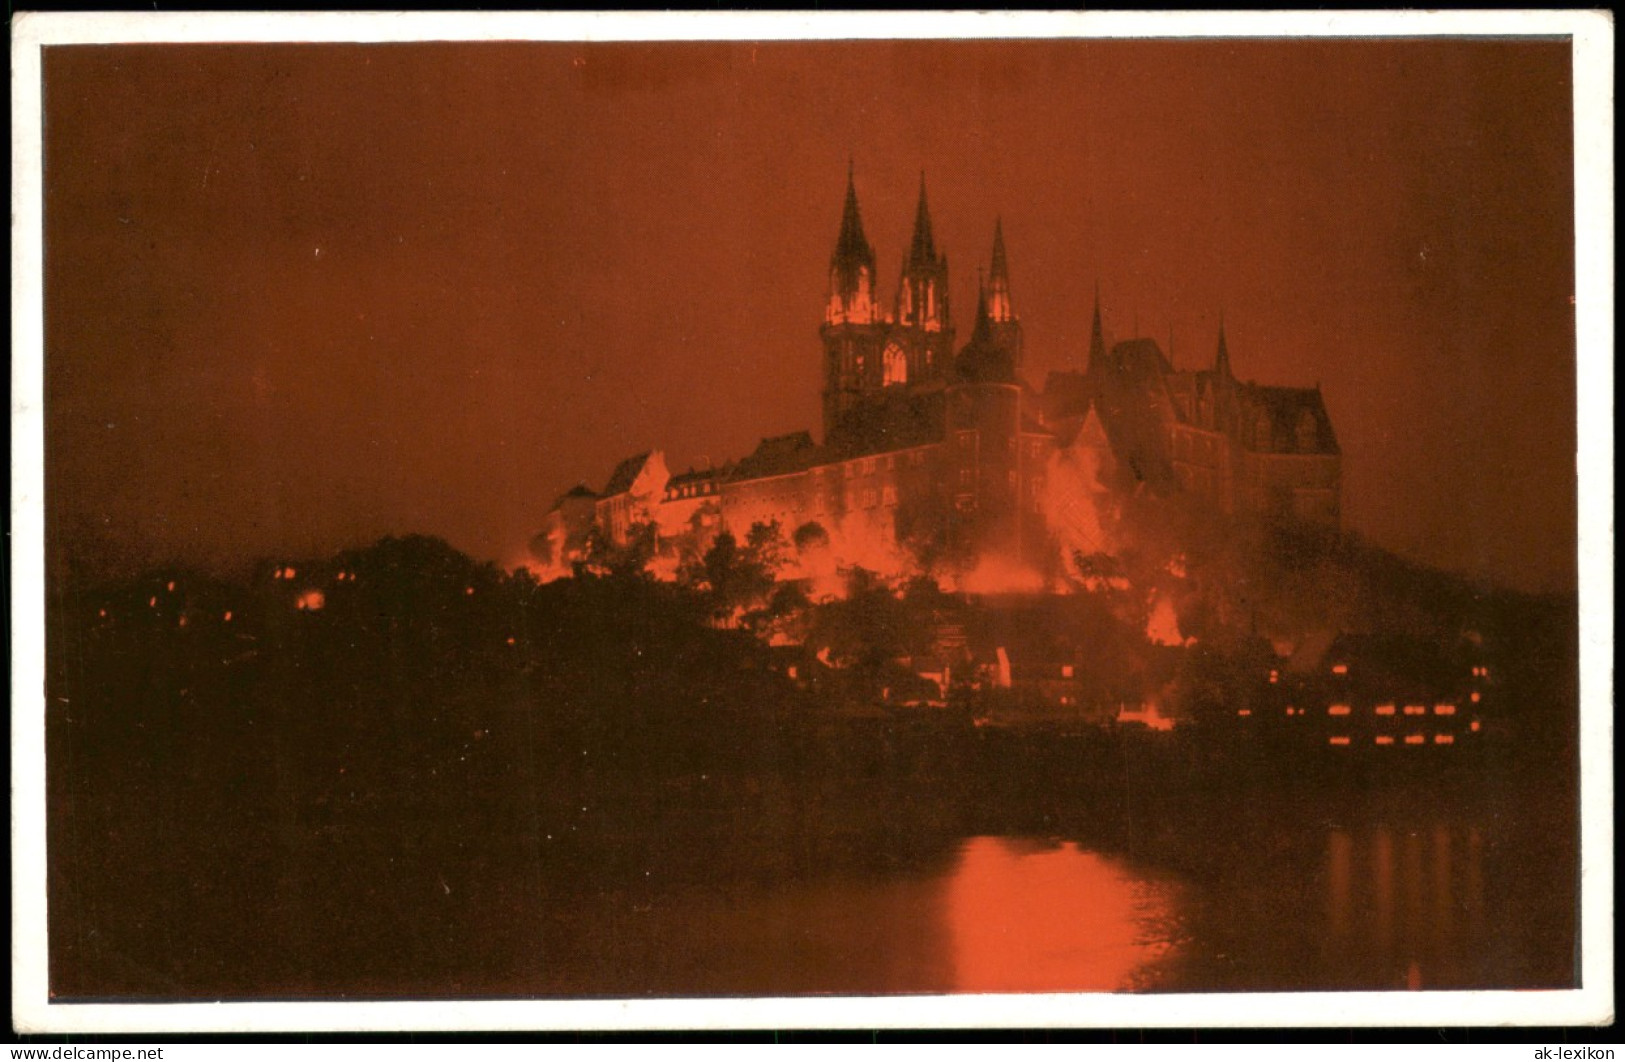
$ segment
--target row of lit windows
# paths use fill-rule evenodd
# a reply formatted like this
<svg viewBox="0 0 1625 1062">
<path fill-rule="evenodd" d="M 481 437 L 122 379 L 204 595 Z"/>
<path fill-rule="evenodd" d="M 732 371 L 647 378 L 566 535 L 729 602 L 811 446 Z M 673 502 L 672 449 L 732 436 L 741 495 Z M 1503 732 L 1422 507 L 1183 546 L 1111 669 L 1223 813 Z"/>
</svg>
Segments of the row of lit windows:
<svg viewBox="0 0 1625 1062">
<path fill-rule="evenodd" d="M 1351 705 L 1329 705 L 1325 712 L 1331 716 L 1346 716 L 1355 712 Z M 1433 705 L 1433 713 L 1437 716 L 1453 716 L 1456 712 L 1456 705 Z M 1427 712 L 1427 705 L 1406 705 L 1403 712 L 1409 716 L 1425 716 Z M 1381 716 L 1389 716 L 1397 712 L 1393 705 L 1377 705 L 1372 711 Z M 1291 705 L 1287 705 L 1287 714 L 1306 714 L 1305 708 L 1295 708 Z M 1240 714 L 1252 714 L 1244 707 Z"/>
<path fill-rule="evenodd" d="M 1414 733 L 1403 736 L 1403 746 L 1423 746 L 1429 744 L 1427 735 Z M 1446 733 L 1437 733 L 1432 736 L 1432 745 L 1453 745 L 1454 735 Z M 1345 747 L 1352 745 L 1352 739 L 1345 735 L 1335 735 L 1328 738 L 1328 744 L 1332 746 Z M 1378 746 L 1393 746 L 1397 744 L 1395 736 L 1384 734 L 1374 736 L 1374 744 Z"/>
<path fill-rule="evenodd" d="M 877 495 L 875 488 L 865 488 L 861 494 L 862 508 L 874 508 L 878 502 L 888 507 L 893 507 L 897 505 L 898 501 L 896 490 L 893 486 L 887 486 Z M 858 507 L 859 495 L 854 491 L 847 494 L 847 508 L 852 509 Z"/>
<path fill-rule="evenodd" d="M 979 433 L 973 429 L 956 432 L 956 440 L 959 450 L 966 452 L 971 452 L 977 449 Z M 1028 446 L 1028 455 L 1035 460 L 1043 458 L 1045 453 L 1045 442 L 1041 439 L 1030 439 Z M 1019 440 L 1014 436 L 1007 436 L 1006 441 L 1006 450 L 1013 455 L 1019 452 Z"/>
<path fill-rule="evenodd" d="M 868 457 L 848 462 L 842 466 L 844 475 L 848 478 L 875 474 L 879 466 L 879 462 L 883 459 L 887 471 L 896 469 L 898 453 L 890 453 L 880 457 Z M 908 467 L 918 467 L 924 465 L 927 457 L 925 450 L 912 450 L 902 455 Z"/>
<path fill-rule="evenodd" d="M 1335 717 L 1347 717 L 1353 715 L 1353 707 L 1347 704 L 1332 704 L 1327 707 L 1327 715 Z M 1442 703 L 1433 705 L 1432 711 L 1435 716 L 1454 716 L 1457 711 L 1457 705 Z M 1414 717 L 1428 715 L 1427 705 L 1414 704 L 1404 706 L 1402 715 Z M 1394 717 L 1397 710 L 1395 704 L 1381 704 L 1373 709 L 1375 715 L 1385 717 Z M 1285 709 L 1285 713 L 1288 717 L 1309 715 L 1309 710 L 1288 705 Z M 1237 711 L 1239 717 L 1248 717 L 1252 715 L 1252 709 L 1244 708 Z"/>
</svg>

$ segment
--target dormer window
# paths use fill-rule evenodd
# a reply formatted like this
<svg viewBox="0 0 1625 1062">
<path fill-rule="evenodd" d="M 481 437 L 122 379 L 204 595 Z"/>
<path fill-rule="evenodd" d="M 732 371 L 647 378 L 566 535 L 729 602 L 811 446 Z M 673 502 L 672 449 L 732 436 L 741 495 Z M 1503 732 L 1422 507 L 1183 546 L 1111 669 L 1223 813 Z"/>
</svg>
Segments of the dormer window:
<svg viewBox="0 0 1625 1062">
<path fill-rule="evenodd" d="M 1255 445 L 1258 450 L 1264 451 L 1271 449 L 1273 431 L 1271 419 L 1267 412 L 1260 412 L 1257 417 L 1255 427 Z"/>
<path fill-rule="evenodd" d="M 1318 425 L 1312 412 L 1306 410 L 1299 415 L 1296 427 L 1296 449 L 1300 452 L 1315 452 L 1318 448 Z"/>
</svg>

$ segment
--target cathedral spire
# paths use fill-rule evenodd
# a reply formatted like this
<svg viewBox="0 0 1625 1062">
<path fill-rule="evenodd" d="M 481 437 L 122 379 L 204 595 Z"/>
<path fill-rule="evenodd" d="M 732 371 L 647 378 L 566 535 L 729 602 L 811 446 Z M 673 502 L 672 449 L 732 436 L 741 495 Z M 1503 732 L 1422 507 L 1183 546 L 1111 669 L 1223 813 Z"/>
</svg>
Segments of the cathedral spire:
<svg viewBox="0 0 1625 1062">
<path fill-rule="evenodd" d="M 922 170 L 916 217 L 910 252 L 909 263 L 910 267 L 933 266 L 937 264 L 937 259 L 927 198 L 924 173 Z"/>
<path fill-rule="evenodd" d="M 860 209 L 855 191 L 853 165 L 849 159 L 848 179 L 840 231 L 831 266 L 840 265 L 854 270 L 859 265 L 866 265 L 873 269 L 874 253 L 863 232 Z"/>
<path fill-rule="evenodd" d="M 947 258 L 936 249 L 922 170 L 919 197 L 913 236 L 908 254 L 904 261 L 895 317 L 899 324 L 945 334 L 951 331 L 949 308 Z M 945 347 L 941 355 L 948 355 Z"/>
<path fill-rule="evenodd" d="M 1218 344 L 1215 365 L 1215 371 L 1220 378 L 1227 380 L 1233 378 L 1226 339 L 1223 316 L 1222 311 L 1220 315 L 1218 338 Z"/>
<path fill-rule="evenodd" d="M 830 263 L 829 301 L 825 313 L 825 322 L 830 325 L 873 324 L 877 315 L 874 296 L 875 254 L 864 234 L 854 183 L 853 165 L 849 159 L 848 179 L 840 231 Z"/>
</svg>

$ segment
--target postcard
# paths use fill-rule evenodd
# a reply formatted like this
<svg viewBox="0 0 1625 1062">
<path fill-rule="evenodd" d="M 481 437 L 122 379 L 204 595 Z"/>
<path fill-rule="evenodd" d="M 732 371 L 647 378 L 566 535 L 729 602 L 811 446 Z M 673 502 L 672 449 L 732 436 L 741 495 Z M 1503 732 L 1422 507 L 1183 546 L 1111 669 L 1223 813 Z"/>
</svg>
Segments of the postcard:
<svg viewBox="0 0 1625 1062">
<path fill-rule="evenodd" d="M 1433 14 L 22 16 L 15 36 L 14 375 L 13 1009 L 20 1030 L 71 1032 L 345 1029 L 1586 1024 L 1612 1020 L 1612 197 L 1611 22 L 1599 12 Z"/>
</svg>

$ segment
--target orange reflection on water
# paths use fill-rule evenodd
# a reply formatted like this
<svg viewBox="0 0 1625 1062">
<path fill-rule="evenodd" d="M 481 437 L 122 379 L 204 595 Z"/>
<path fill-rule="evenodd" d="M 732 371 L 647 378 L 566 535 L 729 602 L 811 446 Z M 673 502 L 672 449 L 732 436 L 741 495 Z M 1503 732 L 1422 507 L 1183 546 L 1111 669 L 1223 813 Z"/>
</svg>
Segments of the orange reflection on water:
<svg viewBox="0 0 1625 1062">
<path fill-rule="evenodd" d="M 945 908 L 951 936 L 956 990 L 980 992 L 1116 991 L 1150 987 L 1155 978 L 1154 965 L 1174 950 L 1169 935 L 1174 898 L 1168 885 L 1136 877 L 1124 864 L 1068 842 L 1053 846 L 1023 845 L 990 836 L 967 840 L 945 897 Z"/>
<path fill-rule="evenodd" d="M 1471 982 L 1483 938 L 1484 903 L 1479 829 L 1437 823 L 1425 830 L 1383 825 L 1364 830 L 1333 830 L 1328 834 L 1324 865 L 1328 913 L 1325 955 L 1354 980 L 1382 987 L 1434 987 Z"/>
</svg>

